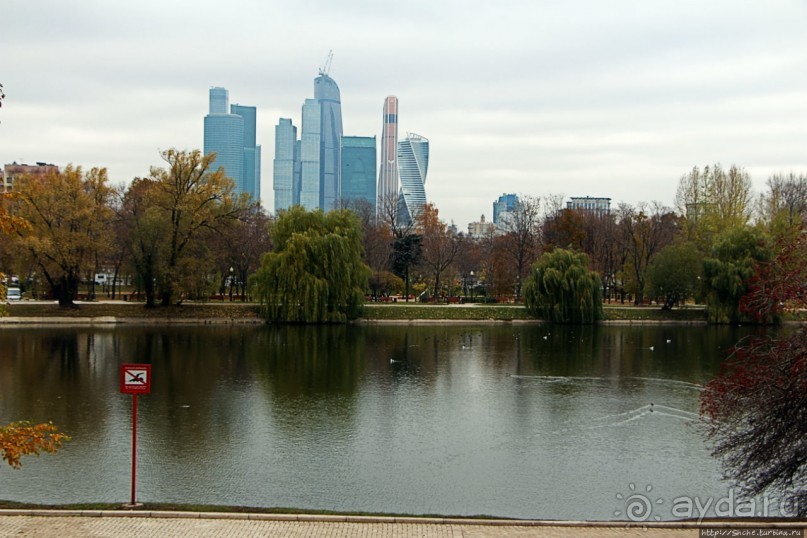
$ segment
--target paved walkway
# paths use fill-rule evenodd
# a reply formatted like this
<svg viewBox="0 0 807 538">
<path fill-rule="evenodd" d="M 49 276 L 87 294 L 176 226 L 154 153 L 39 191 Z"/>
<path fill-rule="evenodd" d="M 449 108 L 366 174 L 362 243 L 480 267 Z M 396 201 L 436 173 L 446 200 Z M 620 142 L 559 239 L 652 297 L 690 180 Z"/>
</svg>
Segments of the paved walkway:
<svg viewBox="0 0 807 538">
<path fill-rule="evenodd" d="M 462 537 L 477 538 L 500 537 L 544 537 L 557 538 L 602 537 L 686 538 L 699 536 L 699 529 L 693 525 L 682 528 L 680 523 L 662 524 L 647 528 L 643 527 L 607 524 L 522 522 L 516 525 L 505 521 L 477 521 L 400 518 L 378 518 L 278 515 L 218 514 L 150 512 L 27 512 L 34 515 L 23 515 L 24 511 L 0 511 L 0 537 L 17 537 L 22 536 L 72 538 L 99 537 L 122 538 L 135 537 L 228 538 L 277 536 L 282 537 Z M 804 538 L 804 526 L 789 525 L 779 530 L 800 530 Z M 724 526 L 725 536 L 737 535 Z"/>
</svg>

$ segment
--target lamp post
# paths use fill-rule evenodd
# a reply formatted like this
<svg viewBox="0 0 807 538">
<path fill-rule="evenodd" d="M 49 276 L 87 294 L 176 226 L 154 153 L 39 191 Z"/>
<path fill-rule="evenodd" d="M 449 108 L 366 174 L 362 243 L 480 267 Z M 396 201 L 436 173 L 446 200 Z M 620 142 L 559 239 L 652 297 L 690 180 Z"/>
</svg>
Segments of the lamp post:
<svg viewBox="0 0 807 538">
<path fill-rule="evenodd" d="M 234 269 L 231 265 L 229 268 L 229 299 L 231 303 L 233 299 L 233 277 Z"/>
<path fill-rule="evenodd" d="M 471 285 L 470 283 L 471 291 L 471 301 L 475 300 L 474 299 L 474 283 L 475 285 L 474 276 L 474 271 L 472 270 L 470 271 Z"/>
</svg>

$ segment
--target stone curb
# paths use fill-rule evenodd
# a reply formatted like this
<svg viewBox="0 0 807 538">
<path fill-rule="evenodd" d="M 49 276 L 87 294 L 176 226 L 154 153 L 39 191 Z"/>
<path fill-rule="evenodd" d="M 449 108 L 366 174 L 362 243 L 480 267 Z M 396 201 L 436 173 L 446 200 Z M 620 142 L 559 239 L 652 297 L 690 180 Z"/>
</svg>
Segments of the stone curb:
<svg viewBox="0 0 807 538">
<path fill-rule="evenodd" d="M 67 326 L 74 325 L 86 326 L 103 325 L 223 325 L 262 325 L 267 322 L 258 318 L 133 318 L 120 318 L 109 316 L 99 317 L 0 317 L 0 328 L 4 325 L 11 325 L 15 326 L 22 325 L 31 326 L 48 325 L 63 325 Z"/>
<path fill-rule="evenodd" d="M 415 517 L 411 516 L 371 516 L 308 514 L 274 514 L 227 512 L 186 512 L 164 511 L 112 510 L 34 510 L 0 509 L 0 516 L 53 517 L 97 517 L 130 518 L 193 519 L 217 519 L 267 521 L 326 522 L 374 524 L 420 524 L 443 525 L 486 526 L 613 528 L 672 529 L 727 528 L 768 528 L 801 529 L 807 527 L 807 521 L 709 521 L 668 521 L 658 522 L 527 520 Z"/>
</svg>

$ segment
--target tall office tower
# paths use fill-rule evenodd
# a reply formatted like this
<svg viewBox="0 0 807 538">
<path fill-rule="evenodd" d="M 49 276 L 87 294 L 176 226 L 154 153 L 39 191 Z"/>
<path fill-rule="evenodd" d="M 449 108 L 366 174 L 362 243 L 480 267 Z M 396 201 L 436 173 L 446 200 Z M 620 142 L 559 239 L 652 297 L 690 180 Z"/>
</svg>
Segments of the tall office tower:
<svg viewBox="0 0 807 538">
<path fill-rule="evenodd" d="M 301 177 L 301 140 L 297 139 L 295 143 L 294 148 L 294 158 L 293 181 L 293 205 L 300 205 Z"/>
<path fill-rule="evenodd" d="M 256 201 L 260 201 L 261 154 L 260 150 L 261 146 L 256 144 L 256 107 L 235 104 L 231 106 L 231 113 L 242 117 L 244 121 L 243 140 L 243 160 L 241 184 L 236 185 L 240 192 L 245 192 L 251 194 Z"/>
<path fill-rule="evenodd" d="M 294 178 L 295 164 L 295 148 L 297 144 L 297 129 L 292 123 L 292 119 L 281 118 L 275 129 L 275 157 L 273 163 L 273 177 L 274 205 L 275 213 L 289 208 L 295 204 L 295 183 Z"/>
<path fill-rule="evenodd" d="M 212 87 L 209 92 L 209 114 L 226 114 L 230 111 L 228 106 L 229 102 L 228 90 L 221 87 Z"/>
<path fill-rule="evenodd" d="M 320 75 L 314 80 L 314 98 L 320 103 L 320 117 L 321 121 L 320 134 L 320 196 L 319 205 L 325 212 L 336 208 L 340 190 L 339 183 L 339 173 L 340 139 L 343 133 L 340 96 L 340 92 L 336 83 L 326 72 L 320 71 Z"/>
<path fill-rule="evenodd" d="M 381 144 L 380 166 L 377 189 L 378 199 L 377 207 L 379 212 L 384 212 L 386 207 L 394 203 L 398 195 L 398 172 L 397 157 L 398 135 L 398 101 L 396 96 L 389 96 L 385 99 L 383 111 L 383 122 Z"/>
<path fill-rule="evenodd" d="M 301 166 L 301 173 L 299 193 L 299 205 L 308 210 L 320 208 L 320 190 L 321 176 L 320 172 L 321 120 L 321 109 L 319 101 L 315 99 L 306 99 L 302 109 L 302 129 L 300 154 Z"/>
<path fill-rule="evenodd" d="M 429 140 L 415 133 L 407 133 L 406 139 L 398 141 L 397 154 L 400 189 L 397 209 L 399 222 L 405 225 L 414 222 L 422 211 L 426 203 L 425 184 L 427 174 L 429 157 Z"/>
<path fill-rule="evenodd" d="M 226 175 L 234 180 L 237 186 L 241 183 L 243 168 L 243 144 L 244 120 L 241 116 L 229 113 L 228 98 L 228 90 L 218 87 L 214 87 L 210 89 L 209 99 L 210 97 L 209 114 L 204 117 L 204 154 L 217 153 L 212 168 L 213 170 L 223 167 Z"/>
<path fill-rule="evenodd" d="M 340 176 L 339 181 L 341 188 L 340 199 L 341 205 L 349 207 L 357 200 L 364 200 L 369 203 L 374 216 L 376 209 L 376 137 L 342 136 L 341 141 L 340 164 Z"/>
<path fill-rule="evenodd" d="M 204 154 L 216 153 L 213 169 L 223 168 L 226 175 L 234 181 L 237 193 L 245 192 L 260 200 L 260 146 L 256 145 L 256 107 L 236 105 L 228 107 L 229 96 L 226 89 L 219 87 L 212 87 L 209 94 L 209 114 L 204 117 Z"/>
<path fill-rule="evenodd" d="M 498 226 L 504 225 L 508 217 L 509 214 L 513 213 L 518 202 L 518 196 L 515 194 L 504 194 L 499 197 L 497 201 L 493 202 L 493 223 Z"/>
</svg>

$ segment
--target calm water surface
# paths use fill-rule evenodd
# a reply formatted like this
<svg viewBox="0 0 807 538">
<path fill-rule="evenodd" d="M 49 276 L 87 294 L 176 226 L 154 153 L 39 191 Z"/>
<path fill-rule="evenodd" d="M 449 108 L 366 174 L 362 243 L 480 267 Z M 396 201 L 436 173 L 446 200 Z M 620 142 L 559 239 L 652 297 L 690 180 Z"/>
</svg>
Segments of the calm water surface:
<svg viewBox="0 0 807 538">
<path fill-rule="evenodd" d="M 355 511 L 564 519 L 625 519 L 625 498 L 635 491 L 666 501 L 655 506 L 654 514 L 670 520 L 670 500 L 681 496 L 724 497 L 730 485 L 721 481 L 719 465 L 712 459 L 698 423 L 698 400 L 703 384 L 713 377 L 725 352 L 742 334 L 739 329 L 694 327 L 554 327 L 529 325 L 332 327 L 34 328 L 0 330 L 0 423 L 18 419 L 51 420 L 74 438 L 58 454 L 25 459 L 21 471 L 0 466 L 0 499 L 45 503 L 122 502 L 130 498 L 131 438 L 131 397 L 118 394 L 118 368 L 124 362 L 152 363 L 153 393 L 138 399 L 138 500 Z"/>
</svg>

